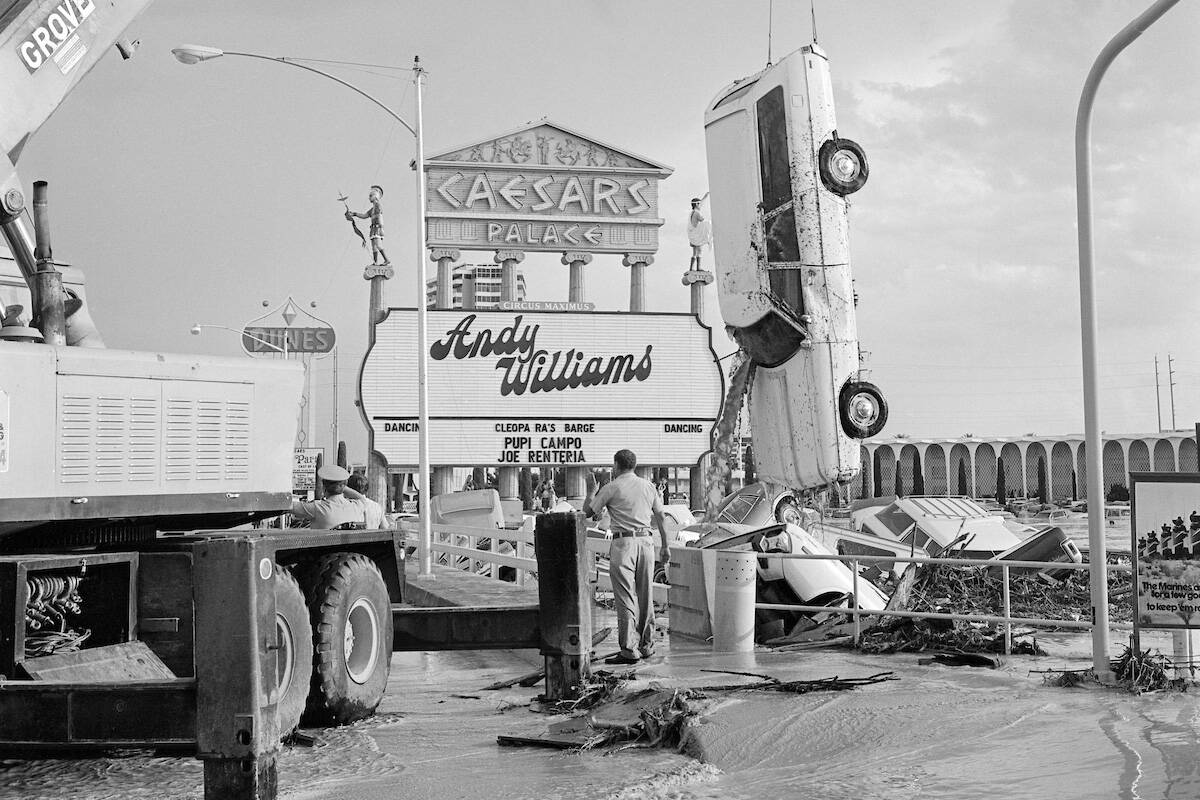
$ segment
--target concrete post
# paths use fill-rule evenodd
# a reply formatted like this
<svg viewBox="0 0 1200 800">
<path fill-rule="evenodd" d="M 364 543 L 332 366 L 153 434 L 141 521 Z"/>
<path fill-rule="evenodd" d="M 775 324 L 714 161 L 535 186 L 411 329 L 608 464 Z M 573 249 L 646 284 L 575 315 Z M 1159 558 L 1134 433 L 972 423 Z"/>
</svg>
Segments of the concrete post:
<svg viewBox="0 0 1200 800">
<path fill-rule="evenodd" d="M 535 530 L 535 553 L 538 566 L 539 624 L 542 639 L 541 651 L 545 658 L 546 686 L 545 697 L 551 701 L 577 699 L 590 673 L 589 658 L 592 638 L 591 595 L 588 577 L 591 558 L 586 547 L 586 527 L 583 515 L 579 513 L 551 513 L 538 515 Z"/>
<path fill-rule="evenodd" d="M 754 628 L 756 592 L 756 558 L 754 553 L 720 551 L 717 555 L 713 617 L 713 652 L 739 652 L 752 651 L 754 647 Z"/>
<path fill-rule="evenodd" d="M 500 298 L 501 302 L 518 300 L 517 291 L 517 266 L 525 259 L 525 252 L 518 250 L 497 250 L 493 260 L 501 266 L 501 285 Z M 519 499 L 518 467 L 500 467 L 497 471 L 498 490 L 502 501 L 514 501 Z"/>
<path fill-rule="evenodd" d="M 593 258 L 591 253 L 576 251 L 566 251 L 561 258 L 561 264 L 570 266 L 568 302 L 581 303 L 586 302 L 584 267 L 592 262 Z M 581 509 L 586 499 L 586 467 L 568 467 L 566 471 L 566 485 L 567 493 L 566 500 L 577 509 Z"/>
<path fill-rule="evenodd" d="M 682 277 L 682 284 L 690 287 L 690 312 L 702 322 L 704 313 L 704 288 L 714 281 L 713 273 L 705 270 L 695 269 L 689 269 Z M 703 460 L 689 468 L 689 506 L 694 509 L 703 507 L 704 485 Z"/>
<path fill-rule="evenodd" d="M 630 312 L 645 312 L 645 267 L 654 263 L 654 256 L 644 253 L 626 253 L 622 261 L 625 266 L 630 267 Z"/>
<path fill-rule="evenodd" d="M 434 308 L 443 310 L 452 309 L 452 285 L 453 263 L 461 258 L 460 250 L 451 248 L 432 248 L 429 258 L 437 264 L 437 281 Z M 432 477 L 431 496 L 452 492 L 457 488 L 453 484 L 453 471 L 450 466 L 432 467 Z M 425 302 L 426 297 L 420 299 Z"/>
</svg>

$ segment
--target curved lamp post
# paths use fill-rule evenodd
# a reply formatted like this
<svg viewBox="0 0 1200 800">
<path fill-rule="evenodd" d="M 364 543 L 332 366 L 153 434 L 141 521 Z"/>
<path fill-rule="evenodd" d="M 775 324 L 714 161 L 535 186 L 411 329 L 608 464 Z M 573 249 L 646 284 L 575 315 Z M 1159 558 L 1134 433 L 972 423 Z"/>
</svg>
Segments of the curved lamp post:
<svg viewBox="0 0 1200 800">
<path fill-rule="evenodd" d="M 347 88 L 373 103 L 412 134 L 415 139 L 415 157 L 417 212 L 417 273 L 418 421 L 418 477 L 420 517 L 420 530 L 418 548 L 420 577 L 432 578 L 431 533 L 431 519 L 429 503 L 429 464 L 427 354 L 427 319 L 425 298 L 426 268 L 425 261 L 426 239 L 424 220 L 425 198 L 422 122 L 422 85 L 424 72 L 417 57 L 412 68 L 415 91 L 415 125 L 410 125 L 397 113 L 369 93 L 329 73 L 291 59 L 244 52 L 226 51 L 212 47 L 196 45 L 182 45 L 171 50 L 175 58 L 185 65 L 192 65 L 226 56 L 253 58 L 287 65 L 317 74 Z M 370 315 L 371 342 L 374 342 L 374 327 L 378 320 L 379 309 L 372 304 Z"/>
<path fill-rule="evenodd" d="M 1101 80 L 1115 57 L 1172 7 L 1179 0 L 1159 0 L 1122 29 L 1101 51 L 1085 80 L 1077 113 L 1075 139 L 1078 244 L 1079 263 L 1083 384 L 1089 528 L 1089 554 L 1093 633 L 1092 638 L 1093 670 L 1102 681 L 1111 682 L 1112 678 L 1109 657 L 1109 624 L 1103 492 L 1102 448 L 1098 415 L 1097 384 L 1098 361 L 1096 347 L 1097 332 L 1092 229 L 1090 128 L 1092 107 Z"/>
<path fill-rule="evenodd" d="M 261 338 L 245 332 L 244 330 L 240 331 L 231 327 L 220 325 L 195 323 L 190 330 L 191 335 L 200 335 L 203 329 L 207 328 L 227 330 L 241 335 L 283 354 L 284 359 L 288 359 L 288 340 L 285 334 L 283 341 L 283 346 L 276 345 Z"/>
</svg>

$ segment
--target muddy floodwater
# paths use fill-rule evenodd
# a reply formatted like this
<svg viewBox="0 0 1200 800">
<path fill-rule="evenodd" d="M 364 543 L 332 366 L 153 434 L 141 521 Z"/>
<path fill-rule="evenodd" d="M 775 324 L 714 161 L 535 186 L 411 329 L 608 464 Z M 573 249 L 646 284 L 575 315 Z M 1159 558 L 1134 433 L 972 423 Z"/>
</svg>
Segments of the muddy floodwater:
<svg viewBox="0 0 1200 800">
<path fill-rule="evenodd" d="M 375 719 L 346 728 L 320 732 L 317 746 L 286 748 L 279 761 L 280 797 L 343 800 L 362 798 L 726 798 L 756 800 L 771 798 L 963 798 L 983 795 L 1006 799 L 1200 798 L 1200 702 L 1192 692 L 1135 697 L 1099 687 L 1067 689 L 1048 687 L 1029 670 L 1087 666 L 1089 641 L 1077 635 L 1039 636 L 1051 657 L 1011 657 L 997 670 L 918 664 L 918 655 L 866 656 L 839 650 L 714 656 L 699 646 L 674 644 L 663 661 L 637 669 L 637 685 L 695 686 L 739 680 L 703 670 L 720 669 L 766 673 L 785 680 L 864 676 L 894 670 L 901 680 L 845 692 L 796 696 L 747 692 L 722 694 L 695 732 L 694 745 L 703 761 L 667 751 L 636 749 L 579 753 L 497 747 L 496 735 L 538 735 L 556 718 L 531 712 L 529 702 L 540 688 L 482 692 L 488 683 L 528 672 L 540 664 L 535 652 L 395 654 L 388 695 Z M 201 798 L 202 774 L 198 761 L 135 753 L 89 760 L 5 761 L 0 767 L 0 798 Z M 1148 642 L 1170 651 L 1165 637 Z"/>
</svg>

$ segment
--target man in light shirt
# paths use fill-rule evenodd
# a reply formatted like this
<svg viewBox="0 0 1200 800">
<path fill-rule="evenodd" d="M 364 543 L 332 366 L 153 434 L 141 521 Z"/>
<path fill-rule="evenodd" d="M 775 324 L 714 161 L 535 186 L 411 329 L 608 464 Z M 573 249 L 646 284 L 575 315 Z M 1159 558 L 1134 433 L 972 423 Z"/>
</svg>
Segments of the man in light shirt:
<svg viewBox="0 0 1200 800">
<path fill-rule="evenodd" d="M 653 655 L 654 613 L 651 585 L 656 551 L 650 523 L 652 519 L 658 530 L 662 546 L 657 551 L 660 561 L 669 561 L 669 540 L 664 521 L 661 496 L 652 483 L 635 475 L 636 455 L 627 448 L 614 454 L 614 478 L 598 490 L 585 507 L 585 514 L 595 519 L 607 508 L 612 522 L 609 567 L 617 614 L 620 651 L 605 662 L 616 664 L 631 664 Z"/>
<path fill-rule="evenodd" d="M 308 520 L 311 528 L 332 530 L 342 527 L 380 527 L 378 523 L 373 526 L 367 523 L 377 518 L 382 520 L 382 512 L 378 504 L 352 490 L 347 493 L 347 484 L 350 474 L 344 469 L 335 465 L 327 465 L 318 470 L 317 477 L 321 480 L 325 498 L 308 502 L 293 500 L 291 514 L 298 519 Z"/>
</svg>

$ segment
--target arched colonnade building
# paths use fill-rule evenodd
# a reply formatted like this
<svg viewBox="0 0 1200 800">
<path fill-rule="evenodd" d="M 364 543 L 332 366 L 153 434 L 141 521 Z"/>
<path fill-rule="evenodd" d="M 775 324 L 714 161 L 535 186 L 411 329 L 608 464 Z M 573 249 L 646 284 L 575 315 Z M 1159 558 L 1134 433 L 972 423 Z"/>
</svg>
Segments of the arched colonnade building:
<svg viewBox="0 0 1200 800">
<path fill-rule="evenodd" d="M 898 494 L 958 495 L 995 497 L 1001 468 L 1006 494 L 1038 495 L 1040 473 L 1044 470 L 1049 499 L 1087 499 L 1086 448 L 1083 434 L 1062 436 L 964 437 L 953 439 L 918 439 L 902 436 L 866 440 L 860 448 L 861 472 L 849 488 L 850 497 L 857 499 Z M 1103 483 L 1106 493 L 1113 484 L 1129 485 L 1129 472 L 1199 472 L 1196 439 L 1190 430 L 1159 433 L 1103 436 Z"/>
</svg>

